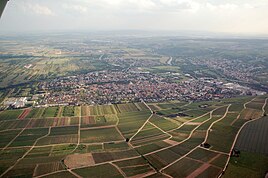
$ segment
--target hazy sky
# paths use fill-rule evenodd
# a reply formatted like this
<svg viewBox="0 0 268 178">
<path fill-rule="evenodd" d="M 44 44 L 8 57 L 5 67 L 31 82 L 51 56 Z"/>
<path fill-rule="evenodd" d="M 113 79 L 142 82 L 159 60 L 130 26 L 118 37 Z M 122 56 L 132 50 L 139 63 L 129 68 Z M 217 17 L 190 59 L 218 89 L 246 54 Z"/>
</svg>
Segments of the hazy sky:
<svg viewBox="0 0 268 178">
<path fill-rule="evenodd" d="M 73 30 L 129 30 L 172 30 L 170 31 L 180 30 L 220 32 L 251 34 L 268 34 L 268 0 L 10 0 L 0 22 L 0 32 L 11 31 L 29 31 Z"/>
</svg>

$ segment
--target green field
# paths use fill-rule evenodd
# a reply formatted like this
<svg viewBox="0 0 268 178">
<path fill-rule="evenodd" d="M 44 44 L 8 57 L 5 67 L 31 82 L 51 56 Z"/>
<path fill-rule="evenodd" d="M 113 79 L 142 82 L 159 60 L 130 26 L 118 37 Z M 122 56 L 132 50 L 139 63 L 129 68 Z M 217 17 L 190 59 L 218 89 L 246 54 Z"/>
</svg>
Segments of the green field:
<svg viewBox="0 0 268 178">
<path fill-rule="evenodd" d="M 118 171 L 115 167 L 110 164 L 105 164 L 103 165 L 97 166 L 86 168 L 82 168 L 74 170 L 74 172 L 83 177 L 114 177 L 118 178 L 123 177 Z"/>
<path fill-rule="evenodd" d="M 266 172 L 267 174 L 268 157 L 264 155 L 247 152 L 241 152 L 241 155 L 238 157 L 232 157 L 230 161 L 230 163 L 223 177 L 225 178 L 242 177 L 250 177 L 254 178 L 261 177 L 265 177 Z"/>
<path fill-rule="evenodd" d="M 117 141 L 124 140 L 115 128 L 103 128 L 101 129 L 94 129 L 82 130 L 81 133 L 81 142 L 86 143 L 97 143 Z"/>
<path fill-rule="evenodd" d="M 9 120 L 13 120 L 18 119 L 19 116 L 22 112 L 22 110 L 6 110 L 8 111 L 4 111 L 0 112 L 0 121 Z"/>
<path fill-rule="evenodd" d="M 58 112 L 58 109 L 60 108 L 56 107 L 49 107 L 47 108 L 46 108 L 43 114 L 43 117 L 56 117 Z"/>
<path fill-rule="evenodd" d="M 13 110 L 1 112 L 1 116 L 8 118 L 0 120 L 0 146 L 2 150 L 0 154 L 0 173 L 4 173 L 9 167 L 14 165 L 10 171 L 6 172 L 3 177 L 31 177 L 35 176 L 56 177 L 62 176 L 73 177 L 66 169 L 65 160 L 66 156 L 73 155 L 73 162 L 79 165 L 70 171 L 82 177 L 162 177 L 161 171 L 173 177 L 184 177 L 196 174 L 200 177 L 217 177 L 222 171 L 226 163 L 235 136 L 240 127 L 249 120 L 241 118 L 247 114 L 252 115 L 259 106 L 255 104 L 264 101 L 262 97 L 247 105 L 245 110 L 243 104 L 252 98 L 247 97 L 236 99 L 226 99 L 220 102 L 209 101 L 205 102 L 196 102 L 183 106 L 187 103 L 176 101 L 150 104 L 150 108 L 152 104 L 157 111 L 152 114 L 144 103 L 132 103 L 111 105 L 50 107 L 42 108 L 33 108 L 25 120 L 16 119 L 23 110 Z M 243 129 L 235 147 L 242 151 L 240 157 L 232 157 L 224 177 L 260 177 L 265 174 L 267 162 L 266 155 L 265 127 L 267 118 L 265 117 L 252 123 Z M 166 117 L 171 114 L 177 114 L 179 111 L 189 116 Z M 83 160 L 79 160 L 80 153 L 91 157 Z M 205 141 L 211 146 L 207 149 L 202 145 Z M 231 104 L 226 117 L 222 117 L 227 111 L 227 104 Z M 256 137 L 246 137 L 254 132 Z M 199 108 L 206 103 L 207 108 Z M 22 155 L 24 158 L 15 163 Z M 84 164 L 85 160 L 93 162 Z M 210 116 L 209 112 L 215 109 Z M 25 154 L 30 149 L 29 153 Z M 246 108 L 250 107 L 255 109 Z"/>
<path fill-rule="evenodd" d="M 63 109 L 63 110 L 62 116 L 66 117 L 64 116 L 70 117 L 75 115 L 75 107 L 73 106 L 65 106 Z"/>
<path fill-rule="evenodd" d="M 37 119 L 41 117 L 43 114 L 45 110 L 45 108 L 33 108 L 30 113 L 25 117 L 29 118 L 33 118 Z"/>
</svg>

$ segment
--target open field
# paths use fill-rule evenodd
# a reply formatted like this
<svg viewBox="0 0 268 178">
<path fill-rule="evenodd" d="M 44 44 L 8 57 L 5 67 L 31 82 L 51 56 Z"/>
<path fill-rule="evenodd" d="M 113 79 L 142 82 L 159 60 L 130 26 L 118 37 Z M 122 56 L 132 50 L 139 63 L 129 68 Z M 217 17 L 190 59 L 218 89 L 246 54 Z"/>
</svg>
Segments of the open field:
<svg viewBox="0 0 268 178">
<path fill-rule="evenodd" d="M 82 168 L 73 170 L 74 172 L 83 177 L 114 177 L 118 178 L 123 177 L 121 174 L 113 165 L 109 164 L 103 164 L 105 165 L 93 166 L 95 167 Z"/>
<path fill-rule="evenodd" d="M 43 117 L 57 117 L 57 115 L 59 108 L 57 107 L 50 107 L 46 108 L 43 114 Z"/>
<path fill-rule="evenodd" d="M 254 178 L 261 177 L 265 177 L 265 175 L 267 172 L 268 159 L 267 155 L 258 154 L 254 153 L 246 152 L 242 151 L 239 157 L 231 157 L 231 159 L 228 167 L 224 175 L 223 174 L 223 178 L 243 177 L 250 177 Z"/>
<path fill-rule="evenodd" d="M 0 146 L 2 150 L 0 154 L 0 173 L 7 177 L 34 176 L 57 177 L 62 176 L 71 177 L 75 175 L 85 177 L 164 177 L 168 175 L 174 177 L 217 177 L 223 170 L 236 135 L 241 126 L 250 119 L 242 119 L 248 111 L 258 119 L 255 112 L 262 113 L 262 109 L 254 109 L 251 102 L 247 103 L 244 109 L 244 103 L 249 101 L 249 98 L 238 99 L 238 105 L 233 98 L 222 102 L 197 102 L 184 106 L 186 103 L 173 102 L 161 103 L 154 103 L 156 110 L 165 113 L 161 116 L 153 112 L 143 103 L 133 103 L 112 105 L 48 107 L 44 108 L 32 108 L 29 113 L 24 110 L 16 110 L 8 111 L 12 114 L 4 113 L 8 119 L 0 120 Z M 245 160 L 251 159 L 252 152 L 267 154 L 266 149 L 265 128 L 267 118 L 265 117 L 249 124 L 242 130 L 235 147 L 242 151 L 241 157 L 232 157 L 227 170 L 225 177 L 238 176 L 240 170 L 245 170 L 250 175 L 263 175 L 267 163 L 266 157 L 262 157 L 259 164 L 253 157 L 250 162 L 257 165 L 249 167 Z M 165 117 L 170 113 L 182 112 L 188 116 Z M 251 101 L 264 104 L 264 98 Z M 210 147 L 206 148 L 202 145 L 205 141 Z M 199 108 L 205 104 L 209 106 L 206 108 Z M 23 114 L 22 120 L 18 119 Z M 190 110 L 185 111 L 185 107 Z M 69 172 L 65 169 L 69 167 Z"/>
<path fill-rule="evenodd" d="M 148 112 L 136 112 L 138 111 L 134 112 L 118 114 L 119 122 L 118 127 L 120 131 L 121 131 L 125 138 L 129 138 L 135 134 L 138 130 L 150 116 L 151 114 Z"/>
<path fill-rule="evenodd" d="M 21 114 L 23 111 L 21 110 L 6 110 L 8 111 L 4 111 L 0 112 L 0 121 L 9 120 L 13 120 L 18 119 L 18 118 Z"/>
<path fill-rule="evenodd" d="M 74 111 L 75 113 L 75 107 L 73 106 L 65 106 L 63 110 L 62 116 L 66 117 L 70 117 L 75 115 Z"/>
<path fill-rule="evenodd" d="M 248 108 L 247 108 L 243 110 L 240 117 L 242 119 L 249 120 L 259 118 L 262 116 L 262 111 L 260 110 Z"/>
<path fill-rule="evenodd" d="M 130 112 L 139 111 L 139 110 L 135 104 L 133 103 L 128 103 L 126 104 L 120 104 L 116 105 L 120 113 Z"/>
<path fill-rule="evenodd" d="M 115 109 L 115 105 L 99 105 L 95 106 L 89 106 L 89 108 L 85 108 L 84 106 L 83 110 L 85 110 L 82 112 L 87 113 L 83 115 L 86 115 L 90 113 L 90 115 L 101 115 L 112 114 L 116 114 L 117 112 L 116 107 Z M 89 111 L 86 110 L 90 109 L 89 110 Z"/>
<path fill-rule="evenodd" d="M 18 129 L 25 128 L 30 121 L 31 120 L 10 120 L 6 121 L 0 122 L 0 129 L 1 131 L 11 129 Z"/>
<path fill-rule="evenodd" d="M 94 129 L 82 130 L 81 133 L 81 142 L 84 143 L 95 143 L 110 142 L 124 140 L 115 128 L 102 128 L 98 129 Z"/>
<path fill-rule="evenodd" d="M 211 146 L 213 150 L 221 151 L 227 153 L 229 153 L 236 135 L 238 131 L 238 128 L 231 126 L 231 123 L 237 118 L 238 114 L 236 113 L 228 113 L 226 117 L 222 120 L 216 123 L 211 129 L 212 129 L 209 134 L 208 137 L 207 141 Z"/>
<path fill-rule="evenodd" d="M 243 151 L 255 153 L 264 154 L 268 155 L 268 140 L 266 136 L 268 135 L 268 117 L 264 117 L 260 119 L 250 123 L 245 126 L 241 132 L 236 143 L 235 148 L 236 148 Z"/>
<path fill-rule="evenodd" d="M 98 152 L 92 153 L 95 163 L 99 163 L 108 162 L 110 161 L 119 160 L 131 157 L 136 157 L 140 155 L 133 149 L 128 149 L 130 150 L 125 150 L 119 151 L 121 150 L 114 151 L 110 151 Z"/>
<path fill-rule="evenodd" d="M 79 118 L 49 118 L 45 119 L 37 119 L 31 120 L 28 126 L 29 128 L 33 128 L 50 127 L 55 127 L 64 126 L 77 125 L 79 122 Z"/>
<path fill-rule="evenodd" d="M 43 114 L 45 110 L 45 108 L 33 108 L 30 112 L 26 117 L 29 118 L 36 118 L 36 119 L 40 118 Z"/>
<path fill-rule="evenodd" d="M 29 108 L 25 109 L 24 109 L 22 113 L 19 115 L 18 119 L 23 120 L 25 117 L 26 119 L 26 116 L 30 113 L 31 109 Z"/>
<path fill-rule="evenodd" d="M 4 147 L 9 143 L 19 134 L 21 130 L 13 130 L 11 131 L 6 131 L 0 132 L 1 141 L 0 143 L 0 147 L 2 148 Z"/>
<path fill-rule="evenodd" d="M 164 133 L 158 128 L 157 128 L 153 125 L 149 123 L 147 123 L 139 133 L 131 140 L 131 144 L 135 146 L 139 145 L 148 144 L 152 142 L 157 142 L 155 141 L 163 140 L 169 138 L 169 135 L 168 135 Z"/>
<path fill-rule="evenodd" d="M 40 128 L 36 129 L 26 129 L 14 140 L 10 146 L 10 147 L 25 146 L 32 146 L 36 140 L 37 139 L 48 134 L 49 129 L 47 128 Z"/>
</svg>

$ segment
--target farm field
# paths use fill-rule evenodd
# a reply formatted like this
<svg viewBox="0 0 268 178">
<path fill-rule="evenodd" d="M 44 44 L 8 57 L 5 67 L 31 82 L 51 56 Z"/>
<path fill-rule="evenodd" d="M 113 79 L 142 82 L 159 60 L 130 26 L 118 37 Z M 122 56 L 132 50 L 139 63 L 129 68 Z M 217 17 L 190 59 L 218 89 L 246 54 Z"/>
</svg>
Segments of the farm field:
<svg viewBox="0 0 268 178">
<path fill-rule="evenodd" d="M 22 110 L 9 110 L 5 111 L 2 111 L 0 114 L 0 121 L 9 120 L 13 120 L 18 119 L 18 118 L 22 112 Z"/>
<path fill-rule="evenodd" d="M 267 174 L 268 156 L 266 155 L 260 154 L 242 151 L 239 157 L 232 157 L 230 161 L 229 165 L 224 175 L 223 174 L 223 178 L 243 177 L 251 177 L 255 178 L 260 177 L 265 177 L 266 172 Z"/>
<path fill-rule="evenodd" d="M 45 110 L 45 108 L 33 108 L 30 112 L 26 117 L 27 118 L 33 118 L 37 119 L 41 117 L 43 114 Z"/>
<path fill-rule="evenodd" d="M 249 152 L 261 154 L 268 155 L 268 141 L 266 136 L 268 135 L 268 118 L 267 116 L 260 119 L 250 123 L 245 126 L 241 132 L 236 143 L 235 148 L 240 149 L 238 150 Z"/>
<path fill-rule="evenodd" d="M 223 177 L 240 177 L 248 174 L 254 177 L 262 177 L 266 170 L 267 160 L 267 142 L 265 138 L 268 122 L 267 117 L 262 117 L 266 106 L 263 98 L 252 98 L 248 97 L 235 99 L 226 99 L 220 102 L 216 101 L 187 103 L 175 101 L 171 102 L 147 104 L 142 102 L 136 103 L 105 105 L 62 106 L 58 107 L 34 108 L 27 110 L 13 110 L 1 112 L 0 129 L 0 150 L 0 177 L 79 177 L 163 177 L 167 176 L 174 177 L 218 177 L 224 170 L 237 134 L 244 123 L 248 122 L 241 131 L 234 147 L 242 152 L 240 157 L 231 156 L 229 165 Z M 263 104 L 257 106 L 255 102 Z M 245 115 L 251 115 L 247 119 Z M 249 164 L 255 164 L 251 168 Z M 240 174 L 241 170 L 246 172 Z M 250 120 L 252 116 L 256 118 Z"/>
<path fill-rule="evenodd" d="M 43 117 L 57 117 L 57 115 L 59 108 L 57 107 L 50 107 L 46 108 L 43 114 Z"/>
</svg>

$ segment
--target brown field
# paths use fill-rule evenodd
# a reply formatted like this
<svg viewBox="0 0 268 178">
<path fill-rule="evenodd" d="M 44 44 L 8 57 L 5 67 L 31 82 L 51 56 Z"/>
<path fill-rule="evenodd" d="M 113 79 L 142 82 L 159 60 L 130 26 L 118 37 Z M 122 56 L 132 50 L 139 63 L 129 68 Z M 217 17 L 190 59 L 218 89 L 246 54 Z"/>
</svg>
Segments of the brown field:
<svg viewBox="0 0 268 178">
<path fill-rule="evenodd" d="M 262 116 L 262 112 L 263 111 L 254 109 L 248 108 L 247 108 L 243 110 L 241 114 L 240 118 L 243 119 L 247 120 L 260 118 Z"/>
<path fill-rule="evenodd" d="M 162 141 L 164 141 L 164 142 L 170 145 L 177 145 L 179 143 L 173 140 L 167 139 Z"/>
<path fill-rule="evenodd" d="M 61 108 L 60 106 L 57 114 L 57 117 L 62 117 L 63 108 L 64 108 L 62 105 Z"/>
<path fill-rule="evenodd" d="M 264 99 L 263 102 L 254 102 L 256 101 L 251 102 L 245 106 L 248 108 L 260 110 L 262 110 L 263 105 L 264 103 Z"/>
<path fill-rule="evenodd" d="M 24 109 L 24 111 L 19 115 L 18 119 L 22 120 L 26 118 L 26 116 L 30 113 L 31 109 L 27 108 L 28 109 Z"/>
<path fill-rule="evenodd" d="M 93 116 L 86 116 L 81 118 L 82 122 L 82 125 L 96 124 L 96 122 Z"/>
<path fill-rule="evenodd" d="M 94 158 L 93 157 L 91 153 L 87 153 L 83 154 L 77 154 L 69 155 L 64 159 L 64 163 L 67 167 L 72 169 L 75 168 L 86 166 L 94 166 L 95 164 Z"/>
<path fill-rule="evenodd" d="M 221 169 L 219 169 L 213 166 L 208 166 L 210 167 L 206 167 L 206 169 L 199 173 L 197 177 L 200 178 L 207 178 L 214 177 L 218 177 L 221 172 Z M 188 177 L 190 178 L 190 176 Z"/>
<path fill-rule="evenodd" d="M 89 116 L 90 114 L 90 110 L 88 106 L 81 106 L 81 116 Z"/>
</svg>

